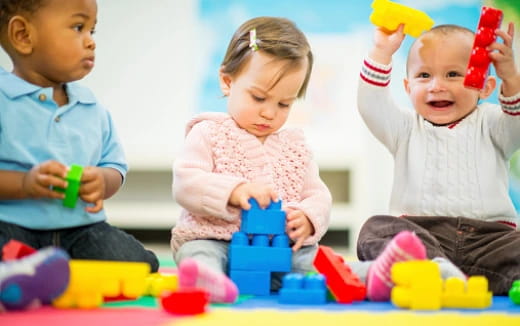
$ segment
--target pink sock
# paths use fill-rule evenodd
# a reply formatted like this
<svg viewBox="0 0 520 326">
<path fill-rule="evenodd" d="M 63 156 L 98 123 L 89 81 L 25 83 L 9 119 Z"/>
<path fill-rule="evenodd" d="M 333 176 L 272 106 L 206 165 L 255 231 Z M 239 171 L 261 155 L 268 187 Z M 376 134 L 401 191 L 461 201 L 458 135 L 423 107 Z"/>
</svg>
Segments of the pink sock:
<svg viewBox="0 0 520 326">
<path fill-rule="evenodd" d="M 206 290 L 210 295 L 210 302 L 218 302 L 231 303 L 235 301 L 238 295 L 238 290 L 236 286 L 225 274 L 214 271 L 205 266 L 201 263 L 192 258 L 185 258 L 180 264 L 178 270 L 180 288 L 191 288 L 196 287 Z"/>
<path fill-rule="evenodd" d="M 420 260 L 426 258 L 426 250 L 420 239 L 413 233 L 409 231 L 402 231 L 397 234 L 373 263 L 368 272 L 367 279 L 367 295 L 370 300 L 375 301 L 388 301 L 390 298 L 391 290 L 393 286 L 391 279 L 391 267 L 396 262 L 412 260 Z"/>
</svg>

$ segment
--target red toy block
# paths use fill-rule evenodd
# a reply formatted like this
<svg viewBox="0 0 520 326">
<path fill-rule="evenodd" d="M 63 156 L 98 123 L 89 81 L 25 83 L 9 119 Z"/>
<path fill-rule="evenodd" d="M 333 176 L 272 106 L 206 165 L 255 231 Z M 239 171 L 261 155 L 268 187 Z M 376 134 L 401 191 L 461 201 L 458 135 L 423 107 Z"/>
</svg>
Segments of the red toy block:
<svg viewBox="0 0 520 326">
<path fill-rule="evenodd" d="M 193 288 L 188 288 L 184 289 L 180 289 L 174 292 L 163 292 L 160 298 L 161 306 L 168 312 L 181 315 L 192 315 L 204 313 L 209 302 L 209 293 L 201 289 Z"/>
<path fill-rule="evenodd" d="M 318 272 L 325 275 L 327 285 L 334 296 L 339 303 L 351 303 L 354 301 L 361 301 L 365 299 L 366 295 L 366 288 L 355 273 L 353 273 L 349 267 L 345 265 L 342 257 L 334 253 L 334 251 L 329 247 L 321 245 L 318 249 L 318 251 L 314 260 L 314 265 Z"/>
<path fill-rule="evenodd" d="M 19 241 L 12 239 L 5 244 L 2 249 L 2 260 L 5 261 L 11 260 L 15 260 L 36 252 L 36 249 L 33 248 Z"/>
<path fill-rule="evenodd" d="M 464 82 L 464 86 L 477 89 L 482 89 L 488 74 L 489 68 L 491 61 L 488 50 L 485 48 L 496 40 L 496 35 L 495 30 L 500 28 L 503 16 L 502 11 L 494 8 L 483 6 L 481 12 L 480 18 L 476 32 L 471 55 L 469 61 Z"/>
</svg>

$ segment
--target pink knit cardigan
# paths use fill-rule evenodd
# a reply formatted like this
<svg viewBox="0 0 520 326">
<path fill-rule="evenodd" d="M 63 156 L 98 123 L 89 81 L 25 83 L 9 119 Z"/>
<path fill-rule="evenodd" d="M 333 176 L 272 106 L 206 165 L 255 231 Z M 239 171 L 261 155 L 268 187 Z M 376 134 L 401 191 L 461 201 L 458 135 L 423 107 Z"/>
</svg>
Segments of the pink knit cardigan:
<svg viewBox="0 0 520 326">
<path fill-rule="evenodd" d="M 268 136 L 262 144 L 255 136 L 240 128 L 227 113 L 204 113 L 195 117 L 188 123 L 184 148 L 175 161 L 173 169 L 174 174 L 173 191 L 175 199 L 183 208 L 180 217 L 172 231 L 171 245 L 174 250 L 178 249 L 184 242 L 195 239 L 218 239 L 229 240 L 232 234 L 240 229 L 240 210 L 227 204 L 233 189 L 241 183 L 251 182 L 268 184 L 275 189 L 283 202 L 283 208 L 291 207 L 302 210 L 308 217 L 316 232 L 303 243 L 307 245 L 317 243 L 328 229 L 332 201 L 330 192 L 320 178 L 317 164 L 312 159 L 312 155 L 305 142 L 303 134 L 300 130 L 292 129 L 283 130 Z"/>
</svg>

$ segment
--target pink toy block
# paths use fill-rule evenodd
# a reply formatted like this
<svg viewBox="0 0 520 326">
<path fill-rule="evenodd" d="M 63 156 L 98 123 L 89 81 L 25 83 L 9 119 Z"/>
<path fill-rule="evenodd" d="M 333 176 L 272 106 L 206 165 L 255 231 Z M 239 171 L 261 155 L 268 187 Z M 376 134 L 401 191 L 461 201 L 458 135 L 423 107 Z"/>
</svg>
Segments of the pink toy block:
<svg viewBox="0 0 520 326">
<path fill-rule="evenodd" d="M 5 261 L 11 260 L 15 260 L 36 252 L 35 249 L 19 241 L 12 239 L 5 244 L 2 249 L 2 260 Z"/>
<path fill-rule="evenodd" d="M 500 27 L 503 16 L 502 11 L 494 8 L 483 6 L 481 11 L 481 15 L 475 35 L 473 46 L 464 81 L 464 86 L 477 89 L 482 89 L 488 74 L 489 68 L 491 61 L 488 50 L 485 48 L 496 40 L 496 35 L 495 30 Z"/>
<path fill-rule="evenodd" d="M 351 303 L 354 301 L 363 301 L 366 295 L 366 288 L 355 273 L 353 273 L 349 267 L 345 265 L 342 257 L 334 253 L 334 251 L 329 247 L 320 245 L 314 260 L 314 265 L 318 272 L 325 275 L 327 285 L 334 296 L 339 303 Z"/>
</svg>

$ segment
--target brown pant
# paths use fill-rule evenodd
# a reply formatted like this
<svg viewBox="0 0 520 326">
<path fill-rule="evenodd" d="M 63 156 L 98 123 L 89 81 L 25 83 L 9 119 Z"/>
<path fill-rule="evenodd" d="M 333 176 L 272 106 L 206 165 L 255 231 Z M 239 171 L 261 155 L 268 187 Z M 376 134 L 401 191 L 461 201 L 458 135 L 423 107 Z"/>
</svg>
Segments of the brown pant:
<svg viewBox="0 0 520 326">
<path fill-rule="evenodd" d="M 469 276 L 474 275 L 484 275 L 489 280 L 489 288 L 496 295 L 507 295 L 513 281 L 520 279 L 520 232 L 508 225 L 496 222 L 489 222 L 463 217 L 446 217 L 414 216 L 398 217 L 381 215 L 369 218 L 361 228 L 357 245 L 357 255 L 360 260 L 374 260 L 383 250 L 391 239 L 400 231 L 407 230 L 415 232 L 424 244 L 427 250 L 428 258 L 441 257 L 447 258 Z"/>
</svg>

